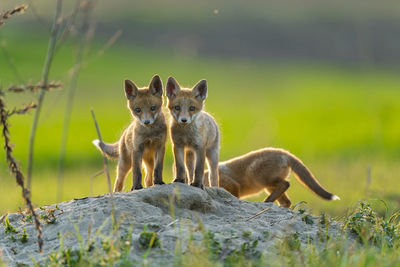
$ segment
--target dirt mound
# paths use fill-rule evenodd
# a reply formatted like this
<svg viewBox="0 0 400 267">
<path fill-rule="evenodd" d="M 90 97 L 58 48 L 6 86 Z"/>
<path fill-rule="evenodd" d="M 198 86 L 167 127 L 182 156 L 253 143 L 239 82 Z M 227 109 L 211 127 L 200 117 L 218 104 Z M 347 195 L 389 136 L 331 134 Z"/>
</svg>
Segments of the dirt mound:
<svg viewBox="0 0 400 267">
<path fill-rule="evenodd" d="M 73 200 L 37 209 L 38 214 L 43 222 L 44 246 L 43 253 L 39 253 L 36 241 L 36 232 L 30 218 L 17 213 L 8 215 L 9 222 L 14 227 L 18 233 L 6 233 L 4 224 L 0 228 L 0 247 L 4 260 L 15 266 L 19 263 L 32 264 L 33 260 L 37 262 L 42 262 L 54 251 L 67 248 L 78 249 L 91 240 L 95 243 L 99 243 L 105 238 L 118 233 L 130 233 L 132 244 L 131 259 L 140 261 L 144 251 L 140 248 L 138 238 L 144 230 L 157 232 L 161 245 L 162 253 L 157 253 L 157 249 L 153 249 L 148 259 L 155 263 L 162 261 L 164 265 L 174 255 L 178 239 L 183 249 L 190 235 L 193 240 L 202 240 L 205 231 L 209 231 L 216 240 L 232 239 L 232 246 L 239 246 L 249 240 L 249 236 L 257 241 L 256 250 L 263 251 L 273 248 L 276 243 L 291 235 L 296 234 L 299 241 L 304 244 L 312 240 L 318 240 L 318 234 L 321 228 L 318 218 L 303 214 L 269 203 L 250 202 L 239 200 L 223 189 L 219 188 L 207 188 L 203 190 L 183 184 L 168 184 L 155 186 L 134 192 L 116 193 L 113 198 L 116 214 L 118 230 L 113 230 L 111 217 L 112 211 L 109 194 L 99 196 Z M 329 228 L 331 233 L 335 235 L 339 228 L 337 224 L 333 222 Z M 250 220 L 247 219 L 267 208 L 270 210 Z M 28 236 L 27 242 L 21 242 L 24 227 Z"/>
</svg>

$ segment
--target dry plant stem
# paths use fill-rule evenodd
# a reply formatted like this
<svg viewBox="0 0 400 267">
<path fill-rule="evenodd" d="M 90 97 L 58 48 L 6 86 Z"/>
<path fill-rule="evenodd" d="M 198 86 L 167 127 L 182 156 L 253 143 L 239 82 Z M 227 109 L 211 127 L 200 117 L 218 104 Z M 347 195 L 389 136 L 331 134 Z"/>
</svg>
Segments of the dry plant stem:
<svg viewBox="0 0 400 267">
<path fill-rule="evenodd" d="M 110 195 L 110 200 L 112 208 L 112 217 L 113 225 L 116 226 L 116 221 L 115 208 L 113 200 L 113 194 L 111 186 L 111 181 L 109 173 L 108 162 L 107 157 L 106 157 L 103 152 L 104 170 L 104 171 L 106 175 L 108 186 L 109 191 Z M 101 133 L 96 119 L 95 114 L 93 110 L 91 110 L 91 112 L 96 129 L 98 137 L 100 142 L 103 142 L 102 139 Z"/>
<path fill-rule="evenodd" d="M 115 33 L 103 47 L 98 53 L 98 56 L 102 56 L 105 52 L 108 49 L 115 43 L 122 34 L 123 31 L 121 30 L 116 31 Z"/>
<path fill-rule="evenodd" d="M 28 6 L 26 5 L 20 5 L 11 10 L 4 12 L 6 13 L 0 14 L 0 27 L 5 24 L 4 20 L 8 19 L 13 15 L 17 14 L 21 14 L 24 13 Z"/>
<path fill-rule="evenodd" d="M 12 115 L 16 114 L 20 115 L 28 113 L 29 111 L 37 107 L 37 105 L 33 102 L 28 105 L 27 104 L 24 108 L 18 109 L 14 108 L 12 111 L 8 112 L 8 117 L 12 116 Z"/>
<path fill-rule="evenodd" d="M 52 82 L 48 82 L 47 85 L 46 85 L 39 83 L 35 85 L 30 85 L 30 84 L 18 86 L 13 85 L 8 88 L 8 91 L 16 93 L 19 93 L 27 91 L 36 92 L 40 89 L 42 90 L 49 91 L 56 88 L 61 88 L 62 86 L 63 85 L 59 82 L 50 81 Z"/>
<path fill-rule="evenodd" d="M 57 194 L 57 202 L 61 202 L 62 198 L 63 179 L 65 162 L 66 151 L 66 147 L 68 135 L 70 120 L 72 109 L 73 102 L 76 89 L 82 64 L 85 49 L 86 45 L 89 41 L 90 37 L 90 17 L 92 9 L 92 5 L 89 4 L 81 10 L 83 11 L 82 17 L 82 24 L 79 31 L 80 35 L 77 54 L 76 53 L 75 63 L 72 75 L 64 116 L 63 128 L 61 140 L 60 145 L 60 152 L 58 165 Z M 80 0 L 79 3 L 87 0 Z"/>
<path fill-rule="evenodd" d="M 39 251 L 42 252 L 43 241 L 42 236 L 41 225 L 39 220 L 34 210 L 32 203 L 30 199 L 30 194 L 29 189 L 25 188 L 24 183 L 24 177 L 15 160 L 12 154 L 12 147 L 10 142 L 8 122 L 7 121 L 10 113 L 6 110 L 4 101 L 2 97 L 0 97 L 0 122 L 3 128 L 2 132 L 4 139 L 4 149 L 6 152 L 6 159 L 8 163 L 9 168 L 13 175 L 15 176 L 17 184 L 21 187 L 22 191 L 22 195 L 24 199 L 26 204 L 32 215 L 37 233 L 38 233 L 38 241 Z"/>
<path fill-rule="evenodd" d="M 72 11 L 69 15 L 64 16 L 64 20 L 65 22 L 63 26 L 62 33 L 56 46 L 55 50 L 56 52 L 61 48 L 63 44 L 66 40 L 69 35 L 71 35 L 71 29 L 73 29 L 77 17 L 80 12 L 81 6 L 81 2 L 87 0 L 76 0 L 75 5 L 75 6 Z"/>
<path fill-rule="evenodd" d="M 271 208 L 267 208 L 261 211 L 255 215 L 247 219 L 246 221 L 248 221 L 256 217 L 269 210 Z"/>
<path fill-rule="evenodd" d="M 57 0 L 56 14 L 53 23 L 51 35 L 49 42 L 48 50 L 43 71 L 42 80 L 44 86 L 47 87 L 49 73 L 54 54 L 54 49 L 56 44 L 59 31 L 61 16 L 62 4 L 62 0 Z M 45 94 L 46 90 L 41 90 L 39 94 L 38 103 L 37 109 L 36 109 L 33 120 L 30 134 L 29 143 L 27 174 L 27 188 L 30 189 L 31 187 L 31 182 L 33 163 L 34 145 L 35 139 L 40 113 L 44 99 Z"/>
</svg>

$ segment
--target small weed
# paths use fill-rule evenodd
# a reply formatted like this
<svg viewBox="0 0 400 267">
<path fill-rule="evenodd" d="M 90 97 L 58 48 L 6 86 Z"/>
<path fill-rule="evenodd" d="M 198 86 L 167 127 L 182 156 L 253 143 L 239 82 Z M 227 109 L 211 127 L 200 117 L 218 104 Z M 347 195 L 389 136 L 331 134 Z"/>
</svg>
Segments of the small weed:
<svg viewBox="0 0 400 267">
<path fill-rule="evenodd" d="M 266 229 L 263 233 L 263 237 L 266 239 L 268 239 L 270 236 L 270 232 L 267 230 Z"/>
<path fill-rule="evenodd" d="M 243 238 L 248 239 L 251 237 L 252 233 L 251 231 L 243 231 L 242 234 Z"/>
<path fill-rule="evenodd" d="M 399 245 L 400 241 L 400 225 L 396 223 L 390 219 L 386 220 L 378 216 L 376 212 L 374 212 L 369 203 L 365 202 L 361 202 L 359 206 L 353 214 L 348 218 L 348 222 L 347 227 L 350 231 L 352 233 L 356 235 L 361 243 L 371 243 L 379 247 L 384 245 L 392 248 L 395 244 Z"/>
<path fill-rule="evenodd" d="M 300 251 L 301 243 L 299 239 L 299 233 L 297 232 L 293 234 L 288 236 L 283 242 L 286 247 L 290 250 Z"/>
<path fill-rule="evenodd" d="M 56 210 L 57 209 L 47 208 L 49 209 L 40 208 L 41 210 L 45 210 L 45 213 L 40 215 L 40 219 L 41 219 L 47 224 L 55 224 L 56 222 L 56 218 L 54 214 L 54 213 Z"/>
<path fill-rule="evenodd" d="M 19 239 L 22 243 L 26 243 L 28 240 L 28 233 L 27 235 L 26 230 L 24 227 L 23 232 L 23 233 L 19 235 Z"/>
<path fill-rule="evenodd" d="M 79 266 L 82 256 L 82 254 L 80 250 L 68 248 L 61 253 L 60 261 L 61 259 L 61 264 L 65 266 Z"/>
<path fill-rule="evenodd" d="M 108 253 L 111 249 L 111 242 L 107 240 L 102 240 L 101 243 L 102 249 L 106 252 Z"/>
<path fill-rule="evenodd" d="M 24 222 L 33 223 L 32 214 L 28 214 L 25 218 L 24 220 L 26 221 Z"/>
<path fill-rule="evenodd" d="M 141 233 L 139 237 L 139 246 L 143 249 L 153 248 L 157 248 L 161 247 L 160 241 L 158 235 L 156 234 L 158 233 L 145 231 Z"/>
<path fill-rule="evenodd" d="M 3 222 L 4 227 L 5 225 L 5 230 L 4 228 L 5 233 L 17 233 L 17 231 L 15 227 L 10 223 L 8 217 L 5 217 L 5 218 Z"/>
<path fill-rule="evenodd" d="M 307 214 L 308 215 L 306 215 L 302 217 L 302 221 L 303 221 L 307 224 L 313 225 L 314 224 L 314 220 L 313 220 L 312 216 Z"/>
<path fill-rule="evenodd" d="M 208 232 L 205 232 L 203 239 L 205 246 L 209 252 L 210 254 L 210 259 L 212 260 L 216 260 L 218 259 L 220 254 L 222 251 L 222 246 L 220 242 L 216 239 L 215 235 L 216 234 L 211 231 L 206 231 Z"/>
<path fill-rule="evenodd" d="M 10 238 L 12 242 L 16 242 L 17 240 L 13 234 L 12 235 L 11 233 Z"/>
</svg>

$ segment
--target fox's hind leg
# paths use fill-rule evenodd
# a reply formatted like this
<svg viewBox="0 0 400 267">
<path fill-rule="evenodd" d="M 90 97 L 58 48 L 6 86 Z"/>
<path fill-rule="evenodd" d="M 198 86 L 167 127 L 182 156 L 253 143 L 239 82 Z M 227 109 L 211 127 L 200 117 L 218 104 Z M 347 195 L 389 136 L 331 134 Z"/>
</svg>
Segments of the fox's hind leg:
<svg viewBox="0 0 400 267">
<path fill-rule="evenodd" d="M 238 198 L 242 197 L 241 196 L 240 189 L 240 184 L 235 181 L 227 176 L 221 175 L 220 178 L 220 186 L 229 192 L 234 196 Z"/>
<path fill-rule="evenodd" d="M 206 155 L 207 159 L 207 163 L 209 171 L 209 183 L 210 187 L 218 187 L 219 185 L 219 176 L 218 169 L 219 153 L 218 149 L 210 149 L 209 151 L 208 149 Z"/>
<path fill-rule="evenodd" d="M 267 186 L 267 191 L 271 194 L 263 201 L 266 202 L 273 202 L 282 196 L 289 187 L 290 185 L 290 183 L 286 181 L 282 180 L 279 179 L 273 186 Z"/>
<path fill-rule="evenodd" d="M 288 196 L 286 192 L 282 194 L 277 200 L 280 206 L 287 208 L 290 208 L 291 204 L 290 198 Z"/>
<path fill-rule="evenodd" d="M 124 185 L 124 181 L 127 174 L 131 168 L 131 159 L 128 153 L 125 149 L 121 149 L 121 154 L 120 152 L 119 159 L 117 169 L 117 176 L 115 182 L 113 192 L 118 192 L 122 191 Z"/>
<path fill-rule="evenodd" d="M 188 150 L 185 152 L 185 156 L 186 174 L 187 172 L 185 183 L 189 184 L 192 182 L 193 182 L 194 177 L 195 159 L 195 155 L 193 151 L 192 150 Z"/>
</svg>

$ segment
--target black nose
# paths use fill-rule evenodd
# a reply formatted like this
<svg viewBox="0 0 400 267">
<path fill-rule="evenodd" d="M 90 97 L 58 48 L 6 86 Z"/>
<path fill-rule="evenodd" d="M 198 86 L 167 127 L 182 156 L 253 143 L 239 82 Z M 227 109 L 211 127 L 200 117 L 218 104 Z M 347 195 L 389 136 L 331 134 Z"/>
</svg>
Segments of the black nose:
<svg viewBox="0 0 400 267">
<path fill-rule="evenodd" d="M 146 120 L 145 119 L 144 124 L 146 124 L 146 125 L 150 123 L 150 120 Z"/>
<path fill-rule="evenodd" d="M 188 119 L 184 118 L 180 120 L 185 123 L 188 121 L 186 120 Z"/>
</svg>

